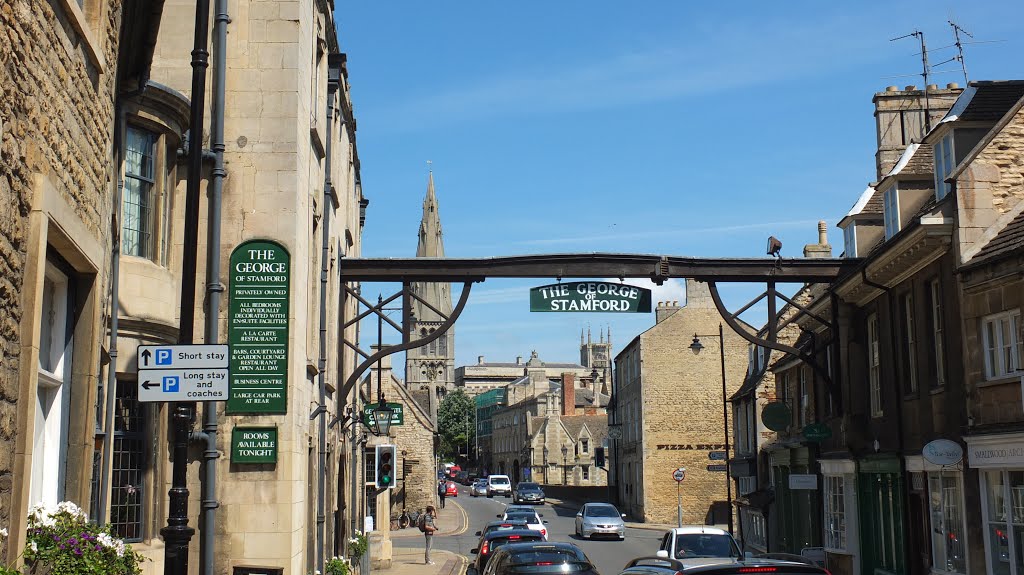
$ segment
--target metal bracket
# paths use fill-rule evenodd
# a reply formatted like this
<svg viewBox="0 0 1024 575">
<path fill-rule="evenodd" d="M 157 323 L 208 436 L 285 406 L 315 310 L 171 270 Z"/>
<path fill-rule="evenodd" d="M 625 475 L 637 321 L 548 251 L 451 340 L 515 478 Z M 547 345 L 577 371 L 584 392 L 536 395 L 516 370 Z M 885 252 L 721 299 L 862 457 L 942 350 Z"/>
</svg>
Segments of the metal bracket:
<svg viewBox="0 0 1024 575">
<path fill-rule="evenodd" d="M 433 341 L 447 332 L 463 312 L 471 292 L 472 282 L 468 281 L 463 284 L 463 288 L 458 302 L 450 315 L 446 315 L 414 294 L 411 289 L 409 282 L 404 282 L 400 291 L 384 299 L 375 306 L 360 295 L 359 291 L 346 282 L 342 285 L 346 294 L 353 297 L 368 309 L 342 324 L 340 333 L 345 334 L 347 328 L 370 315 L 376 315 L 402 334 L 402 343 L 380 349 L 372 354 L 368 354 L 343 335 L 343 343 L 365 359 L 351 373 L 340 390 L 341 397 L 346 397 L 352 390 L 366 370 L 379 360 L 396 353 L 421 347 Z M 444 319 L 443 323 L 426 336 L 418 339 L 411 339 L 410 332 L 412 321 L 412 307 L 413 299 L 421 302 Z M 384 306 L 400 297 L 402 298 L 402 325 L 398 324 L 384 313 Z"/>
</svg>

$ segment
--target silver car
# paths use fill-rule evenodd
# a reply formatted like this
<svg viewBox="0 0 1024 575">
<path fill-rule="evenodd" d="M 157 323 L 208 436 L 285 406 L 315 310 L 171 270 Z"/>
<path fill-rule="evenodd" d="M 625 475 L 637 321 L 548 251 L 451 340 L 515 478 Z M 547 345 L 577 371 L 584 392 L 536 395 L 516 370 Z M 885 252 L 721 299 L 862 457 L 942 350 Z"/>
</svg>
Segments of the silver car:
<svg viewBox="0 0 1024 575">
<path fill-rule="evenodd" d="M 474 497 L 481 496 L 487 496 L 487 479 L 477 479 L 470 488 L 470 495 Z"/>
<path fill-rule="evenodd" d="M 594 538 L 598 536 L 614 537 L 620 540 L 625 540 L 625 525 L 623 520 L 626 516 L 620 513 L 613 505 L 606 503 L 585 503 L 575 517 L 575 532 L 577 536 L 584 538 Z"/>
</svg>

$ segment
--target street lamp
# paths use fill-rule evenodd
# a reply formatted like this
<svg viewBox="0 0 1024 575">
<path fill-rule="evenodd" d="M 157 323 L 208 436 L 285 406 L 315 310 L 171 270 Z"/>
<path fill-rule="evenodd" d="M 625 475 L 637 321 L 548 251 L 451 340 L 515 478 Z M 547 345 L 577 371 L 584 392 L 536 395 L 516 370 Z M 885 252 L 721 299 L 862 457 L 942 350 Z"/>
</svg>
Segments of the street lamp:
<svg viewBox="0 0 1024 575">
<path fill-rule="evenodd" d="M 371 412 L 371 423 L 370 430 L 376 436 L 387 436 L 391 425 L 393 413 L 396 411 L 388 405 L 385 400 L 382 393 L 379 398 L 379 403 Z"/>
<path fill-rule="evenodd" d="M 723 424 L 725 455 L 727 498 L 728 527 L 731 534 L 733 530 L 733 516 L 731 494 L 731 479 L 729 465 L 729 451 L 730 447 L 728 423 L 728 403 L 726 383 L 724 342 L 724 331 L 723 326 L 720 322 L 717 336 L 720 344 L 721 380 L 722 386 Z M 699 354 L 704 347 L 700 341 L 699 337 L 714 337 L 716 334 L 699 335 L 695 333 L 692 342 L 689 347 L 694 354 Z"/>
<path fill-rule="evenodd" d="M 567 458 L 568 448 L 564 444 L 561 448 L 561 450 L 563 457 L 563 485 L 567 485 Z"/>
</svg>

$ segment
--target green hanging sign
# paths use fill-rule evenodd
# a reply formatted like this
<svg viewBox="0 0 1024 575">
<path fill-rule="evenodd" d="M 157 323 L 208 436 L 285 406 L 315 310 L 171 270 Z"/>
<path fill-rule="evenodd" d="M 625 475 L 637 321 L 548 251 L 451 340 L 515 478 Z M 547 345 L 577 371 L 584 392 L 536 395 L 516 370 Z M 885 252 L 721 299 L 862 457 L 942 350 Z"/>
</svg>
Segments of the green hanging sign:
<svg viewBox="0 0 1024 575">
<path fill-rule="evenodd" d="M 228 316 L 228 339 L 231 351 L 229 365 L 230 374 L 228 399 L 226 409 L 228 414 L 286 414 L 287 403 L 290 279 L 290 257 L 286 249 L 277 243 L 265 240 L 251 240 L 237 246 L 230 257 L 230 282 Z"/>
<path fill-rule="evenodd" d="M 386 405 L 392 410 L 391 421 L 391 426 L 400 425 L 404 425 L 404 406 L 399 403 L 395 403 L 387 402 Z M 369 427 L 372 425 L 373 411 L 378 407 L 377 403 L 364 405 L 363 412 L 363 424 Z"/>
<path fill-rule="evenodd" d="M 832 431 L 830 427 L 822 423 L 814 423 L 804 427 L 802 431 L 804 437 L 807 441 L 818 442 L 828 439 L 832 437 Z"/>
<path fill-rule="evenodd" d="M 651 309 L 651 290 L 630 285 L 607 282 L 568 282 L 530 288 L 530 312 L 603 312 L 626 313 L 649 313 Z"/>
</svg>

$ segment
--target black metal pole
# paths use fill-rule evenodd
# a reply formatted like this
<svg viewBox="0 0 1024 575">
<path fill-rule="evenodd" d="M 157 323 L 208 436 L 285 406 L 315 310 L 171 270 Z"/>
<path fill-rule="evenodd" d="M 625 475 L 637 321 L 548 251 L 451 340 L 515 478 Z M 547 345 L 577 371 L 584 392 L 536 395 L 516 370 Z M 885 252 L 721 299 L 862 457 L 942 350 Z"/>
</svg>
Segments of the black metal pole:
<svg viewBox="0 0 1024 575">
<path fill-rule="evenodd" d="M 724 328 L 720 322 L 719 328 L 720 348 L 722 387 L 723 417 L 723 422 L 725 453 L 726 481 L 727 491 L 727 503 L 728 527 L 730 534 L 733 533 L 733 515 L 731 491 L 731 476 L 729 458 L 730 444 L 729 437 L 727 389 L 726 385 Z"/>
<path fill-rule="evenodd" d="M 207 46 L 209 34 L 210 0 L 197 0 L 196 5 L 194 48 L 192 52 L 193 75 L 192 80 L 189 149 L 185 212 L 179 343 L 193 344 L 195 315 L 199 210 L 199 193 L 202 164 L 202 139 L 204 119 L 206 75 L 209 57 Z M 190 430 L 194 411 L 194 403 L 176 402 L 173 409 L 171 434 L 173 438 L 172 486 L 169 492 L 169 512 L 167 525 L 159 531 L 165 540 L 165 575 L 188 575 L 189 542 L 196 530 L 188 525 L 187 462 Z"/>
</svg>

